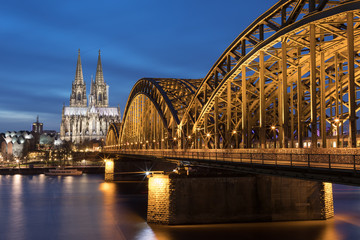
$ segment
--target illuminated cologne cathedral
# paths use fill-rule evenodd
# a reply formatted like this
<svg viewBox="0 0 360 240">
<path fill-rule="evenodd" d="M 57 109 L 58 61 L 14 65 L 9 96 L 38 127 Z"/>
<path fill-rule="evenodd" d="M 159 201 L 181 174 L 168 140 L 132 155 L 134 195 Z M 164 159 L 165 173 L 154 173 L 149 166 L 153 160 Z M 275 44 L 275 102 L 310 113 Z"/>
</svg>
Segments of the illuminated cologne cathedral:
<svg viewBox="0 0 360 240">
<path fill-rule="evenodd" d="M 120 122 L 120 109 L 115 107 L 108 107 L 109 87 L 105 82 L 103 75 L 100 52 L 98 58 L 95 80 L 91 79 L 90 93 L 87 100 L 86 85 L 84 81 L 80 56 L 80 51 L 79 49 L 76 71 L 75 78 L 72 84 L 72 91 L 70 97 L 70 106 L 63 106 L 62 114 L 62 118 L 60 130 L 60 137 L 62 140 L 71 141 L 75 143 L 80 143 L 89 140 L 97 140 L 104 139 L 109 125 L 114 122 Z"/>
</svg>

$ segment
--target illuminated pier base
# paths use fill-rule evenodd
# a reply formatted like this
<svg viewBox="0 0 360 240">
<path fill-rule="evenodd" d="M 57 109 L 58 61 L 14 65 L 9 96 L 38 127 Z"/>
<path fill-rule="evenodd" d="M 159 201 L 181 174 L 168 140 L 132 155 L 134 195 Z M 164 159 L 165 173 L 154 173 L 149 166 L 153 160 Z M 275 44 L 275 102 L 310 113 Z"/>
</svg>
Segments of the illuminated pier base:
<svg viewBox="0 0 360 240">
<path fill-rule="evenodd" d="M 195 224 L 235 222 L 274 221 L 309 220 L 322 220 L 334 217 L 332 191 L 332 183 L 315 182 L 281 177 L 277 177 L 261 175 L 256 175 L 240 177 L 192 177 L 173 174 L 169 175 L 155 174 L 149 178 L 149 184 L 147 221 L 151 223 L 170 224 Z"/>
<path fill-rule="evenodd" d="M 109 159 L 105 160 L 105 181 L 114 181 L 114 170 L 115 172 L 114 161 L 112 159 Z"/>
</svg>

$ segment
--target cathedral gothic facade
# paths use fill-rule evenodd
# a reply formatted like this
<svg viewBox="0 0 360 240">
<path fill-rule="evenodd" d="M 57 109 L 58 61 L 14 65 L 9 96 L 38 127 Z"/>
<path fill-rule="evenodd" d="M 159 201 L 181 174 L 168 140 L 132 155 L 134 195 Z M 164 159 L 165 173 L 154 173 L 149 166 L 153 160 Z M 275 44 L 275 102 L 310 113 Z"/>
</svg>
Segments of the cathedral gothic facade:
<svg viewBox="0 0 360 240">
<path fill-rule="evenodd" d="M 85 81 L 84 83 L 80 54 L 80 50 L 79 50 L 76 69 L 75 78 L 72 84 L 72 91 L 70 97 L 70 106 L 63 106 L 62 115 L 62 119 L 60 129 L 60 136 L 61 140 L 70 141 L 77 143 L 81 143 L 87 140 L 100 140 L 106 137 L 107 130 L 109 125 L 114 122 L 120 122 L 120 109 L 115 107 L 109 107 L 109 87 L 104 80 L 101 61 L 100 50 L 99 52 L 95 80 L 91 79 L 90 93 L 88 98 L 87 96 L 86 87 Z"/>
</svg>

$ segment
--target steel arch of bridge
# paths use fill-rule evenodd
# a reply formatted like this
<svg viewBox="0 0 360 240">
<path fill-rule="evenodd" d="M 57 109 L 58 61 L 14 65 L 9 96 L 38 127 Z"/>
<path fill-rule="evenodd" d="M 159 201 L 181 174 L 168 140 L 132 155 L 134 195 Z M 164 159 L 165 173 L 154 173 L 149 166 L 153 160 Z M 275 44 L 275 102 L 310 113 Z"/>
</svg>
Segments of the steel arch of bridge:
<svg viewBox="0 0 360 240">
<path fill-rule="evenodd" d="M 134 86 L 129 96 L 125 109 L 119 138 L 122 145 L 137 148 L 167 148 L 173 146 L 179 131 L 177 127 L 183 114 L 195 92 L 201 80 L 191 79 L 150 78 L 142 78 Z"/>
<path fill-rule="evenodd" d="M 343 135 L 348 126 L 349 147 L 356 147 L 356 114 L 359 109 L 359 83 L 360 17 L 360 1 L 300 0 L 296 1 L 282 0 L 269 9 L 245 29 L 222 54 L 201 82 L 197 81 L 185 87 L 186 82 L 170 79 L 140 80 L 135 85 L 130 95 L 124 115 L 122 129 L 120 133 L 120 143 L 122 147 L 140 148 L 144 145 L 134 145 L 141 134 L 145 133 L 144 141 L 163 141 L 165 134 L 154 132 L 151 128 L 144 132 L 135 131 L 139 126 L 139 121 L 135 116 L 145 115 L 145 110 L 136 110 L 143 102 L 135 96 L 145 96 L 156 109 L 153 117 L 161 119 L 167 138 L 172 143 L 164 145 L 148 145 L 149 148 L 213 148 L 265 148 L 277 142 L 281 147 L 303 147 L 304 137 L 311 137 L 311 146 L 316 147 L 320 138 L 320 147 L 327 147 L 327 137 L 335 135 L 339 146 L 339 136 Z M 139 115 L 129 114 L 130 109 Z M 172 88 L 164 88 L 168 84 Z M 157 124 L 153 121 L 152 128 Z M 179 87 L 179 92 L 174 91 Z"/>
<path fill-rule="evenodd" d="M 119 145 L 119 132 L 120 124 L 118 123 L 111 123 L 108 128 L 107 134 L 106 137 L 106 146 L 115 145 Z"/>
</svg>

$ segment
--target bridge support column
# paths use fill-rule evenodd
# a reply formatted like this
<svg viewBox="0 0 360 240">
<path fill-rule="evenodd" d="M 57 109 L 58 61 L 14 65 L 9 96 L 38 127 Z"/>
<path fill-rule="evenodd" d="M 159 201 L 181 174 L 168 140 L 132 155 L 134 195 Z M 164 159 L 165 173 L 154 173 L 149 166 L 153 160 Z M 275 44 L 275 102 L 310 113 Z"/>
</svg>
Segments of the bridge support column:
<svg viewBox="0 0 360 240">
<path fill-rule="evenodd" d="M 310 116 L 311 134 L 311 147 L 313 148 L 317 148 L 317 113 L 316 104 L 317 100 L 316 93 L 316 89 L 317 85 L 316 80 L 317 75 L 316 72 L 317 72 L 316 65 L 316 31 L 315 26 L 314 24 L 310 24 L 310 76 L 310 104 L 311 112 Z"/>
<path fill-rule="evenodd" d="M 266 148 L 266 124 L 265 120 L 266 120 L 265 116 L 266 112 L 265 101 L 265 75 L 264 56 L 264 52 L 260 50 L 259 63 L 259 99 L 260 103 L 259 110 L 259 136 L 260 146 L 262 149 Z"/>
<path fill-rule="evenodd" d="M 333 217 L 332 184 L 328 183 L 315 182 L 281 177 L 277 177 L 261 175 L 248 175 L 241 177 L 193 177 L 174 174 L 166 175 L 155 174 L 149 177 L 148 192 L 148 211 L 147 222 L 166 224 L 188 224 L 234 222 L 277 221 L 304 220 L 323 220 Z"/>
<path fill-rule="evenodd" d="M 298 127 L 297 131 L 298 137 L 298 146 L 299 148 L 303 148 L 303 136 L 304 138 L 303 129 L 303 110 L 302 112 L 303 104 L 303 94 L 302 79 L 301 67 L 298 67 L 297 70 L 297 119 Z"/>
<path fill-rule="evenodd" d="M 279 87 L 279 107 L 280 105 L 279 112 L 279 121 L 280 125 L 279 130 L 279 137 L 280 147 L 283 148 L 287 148 L 288 146 L 288 127 L 287 127 L 289 123 L 288 114 L 289 110 L 288 101 L 288 95 L 287 90 L 288 86 L 287 75 L 287 39 L 285 38 L 282 42 L 282 48 L 281 46 L 282 54 L 282 60 L 281 64 L 282 70 L 282 74 L 281 81 Z"/>
<path fill-rule="evenodd" d="M 215 97 L 214 112 L 214 147 L 215 149 L 219 149 L 220 148 L 219 127 L 219 123 L 218 114 L 219 116 L 218 109 L 218 97 Z"/>
<path fill-rule="evenodd" d="M 247 130 L 248 132 L 247 117 L 247 104 L 246 83 L 246 66 L 243 65 L 242 68 L 242 109 L 241 113 L 242 123 L 241 122 L 242 130 L 242 144 L 241 142 L 242 148 L 246 148 L 250 146 L 247 145 L 249 144 Z"/>
<path fill-rule="evenodd" d="M 353 12 L 347 12 L 347 30 L 348 64 L 348 76 L 349 74 L 348 81 L 349 111 L 349 147 L 356 148 L 356 107 L 357 107 L 356 100 L 355 77 L 355 63 L 354 40 L 354 28 L 353 24 L 354 24 L 353 18 L 354 16 Z"/>
</svg>

